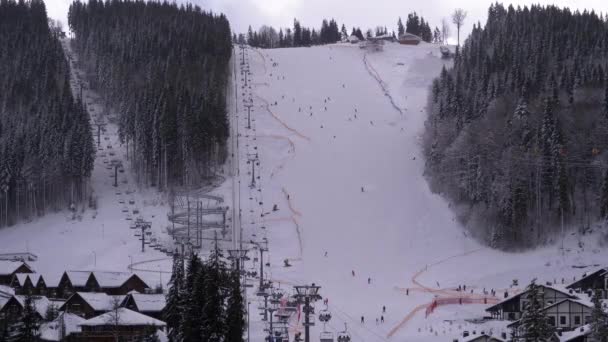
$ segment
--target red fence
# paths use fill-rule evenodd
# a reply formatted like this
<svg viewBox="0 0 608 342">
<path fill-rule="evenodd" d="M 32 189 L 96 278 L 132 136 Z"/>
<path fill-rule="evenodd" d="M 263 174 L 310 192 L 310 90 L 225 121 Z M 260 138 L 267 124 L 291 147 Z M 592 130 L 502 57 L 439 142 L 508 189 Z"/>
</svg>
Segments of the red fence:
<svg viewBox="0 0 608 342">
<path fill-rule="evenodd" d="M 469 297 L 444 297 L 434 299 L 426 308 L 425 317 L 428 317 L 438 306 L 459 304 L 457 305 L 470 304 L 494 304 L 498 302 L 498 299 L 494 297 L 477 297 L 473 298 Z"/>
</svg>

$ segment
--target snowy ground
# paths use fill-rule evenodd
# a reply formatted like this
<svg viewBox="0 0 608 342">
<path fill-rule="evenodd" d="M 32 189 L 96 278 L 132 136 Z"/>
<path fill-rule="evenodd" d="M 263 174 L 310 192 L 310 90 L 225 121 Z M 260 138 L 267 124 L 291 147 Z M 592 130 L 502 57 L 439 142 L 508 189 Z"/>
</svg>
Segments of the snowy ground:
<svg viewBox="0 0 608 342">
<path fill-rule="evenodd" d="M 460 284 L 467 284 L 478 299 L 484 289 L 519 291 L 509 286 L 515 278 L 523 285 L 535 276 L 543 282 L 578 276 L 583 272 L 570 266 L 600 263 L 606 251 L 595 249 L 592 237 L 584 251 L 578 248 L 578 239 L 573 237 L 565 243 L 572 248 L 563 257 L 555 246 L 520 254 L 512 254 L 489 250 L 467 237 L 442 198 L 431 193 L 423 177 L 424 160 L 421 155 L 420 138 L 423 128 L 428 87 L 443 65 L 437 46 L 421 45 L 416 47 L 387 44 L 383 52 L 366 53 L 355 45 L 339 45 L 306 48 L 265 50 L 248 49 L 246 55 L 251 73 L 254 120 L 251 131 L 241 126 L 241 145 L 254 146 L 259 154 L 260 191 L 254 200 L 241 199 L 243 213 L 250 214 L 243 222 L 246 234 L 266 237 L 269 242 L 270 278 L 287 290 L 293 285 L 313 282 L 321 286 L 321 295 L 328 299 L 333 318 L 326 329 L 339 332 L 346 322 L 355 341 L 427 341 L 450 340 L 466 330 L 501 332 L 505 324 L 493 322 L 475 326 L 465 320 L 483 317 L 486 305 L 444 306 L 425 319 L 425 307 L 435 296 L 456 297 L 461 294 L 453 290 Z M 381 307 L 386 306 L 385 323 L 376 325 L 375 319 L 382 317 Z M 290 259 L 293 267 L 283 268 L 283 259 Z M 303 329 L 292 319 L 292 331 Z M 318 324 L 313 330 L 316 337 L 323 328 Z M 246 110 L 237 114 L 246 121 Z M 275 203 L 279 207 L 277 212 L 269 211 Z M 317 313 L 324 307 L 318 302 Z M 262 211 L 271 213 L 260 218 Z"/>
<path fill-rule="evenodd" d="M 228 93 L 232 136 L 228 147 L 235 158 L 228 161 L 226 182 L 213 192 L 223 195 L 238 243 L 241 225 L 243 248 L 251 248 L 250 241 L 269 244 L 267 276 L 288 293 L 294 284 L 316 283 L 322 287 L 319 294 L 328 299 L 333 318 L 326 329 L 337 334 L 347 324 L 354 341 L 449 341 L 465 330 L 502 331 L 504 323 L 473 324 L 467 320 L 483 317 L 486 304 L 442 306 L 425 319 L 425 309 L 435 296 L 452 298 L 461 295 L 453 289 L 462 283 L 475 292 L 468 297 L 479 298 L 483 289 L 515 292 L 535 276 L 540 282 L 569 280 L 585 271 L 571 266 L 600 265 L 608 253 L 597 246 L 594 237 L 567 236 L 564 254 L 555 245 L 516 255 L 487 249 L 467 237 L 453 216 L 446 201 L 430 192 L 423 175 L 424 162 L 420 149 L 428 87 L 443 65 L 437 46 L 422 44 L 416 47 L 387 44 L 383 52 L 367 53 L 356 46 L 339 44 L 320 47 L 266 50 L 245 49 L 244 58 L 236 47 L 233 74 L 235 82 Z M 32 266 L 43 273 L 61 273 L 65 270 L 128 270 L 132 258 L 134 270 L 144 270 L 151 285 L 168 281 L 171 264 L 168 255 L 149 248 L 141 254 L 141 242 L 128 227 L 138 215 L 151 222 L 155 236 L 171 248 L 171 239 L 166 235 L 168 204 L 156 190 L 137 187 L 127 164 L 125 149 L 118 141 L 115 125 L 109 123 L 103 132 L 91 183 L 98 200 L 97 210 L 80 210 L 75 220 L 69 210 L 0 230 L 0 253 L 30 251 L 40 256 Z M 262 341 L 264 325 L 256 309 L 260 304 L 254 288 L 248 292 L 251 310 L 251 341 Z M 106 162 L 114 157 L 123 161 L 126 171 L 119 174 L 119 186 L 115 188 Z M 92 92 L 84 91 L 93 118 L 102 111 Z M 247 269 L 258 270 L 259 262 L 251 250 Z M 300 322 L 293 316 L 289 331 L 303 331 Z M 246 102 L 251 97 L 251 130 L 248 126 Z M 376 325 L 382 306 L 386 306 L 385 323 Z M 323 328 L 319 323 L 313 329 L 313 342 Z M 255 187 L 251 187 L 251 162 L 255 171 Z M 243 71 L 248 66 L 250 74 L 246 87 Z M 514 278 L 519 280 L 519 287 L 509 288 Z M 293 267 L 282 267 L 287 258 Z M 320 302 L 316 304 L 317 313 L 324 307 Z"/>
</svg>

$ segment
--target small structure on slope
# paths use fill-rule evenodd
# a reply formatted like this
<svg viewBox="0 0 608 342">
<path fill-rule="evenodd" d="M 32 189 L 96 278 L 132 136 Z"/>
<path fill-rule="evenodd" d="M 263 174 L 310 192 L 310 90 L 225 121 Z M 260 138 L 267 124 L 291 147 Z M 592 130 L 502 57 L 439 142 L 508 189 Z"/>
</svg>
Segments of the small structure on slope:
<svg viewBox="0 0 608 342">
<path fill-rule="evenodd" d="M 407 32 L 399 36 L 398 40 L 400 44 L 409 45 L 418 45 L 422 40 L 421 38 L 413 34 Z"/>
</svg>

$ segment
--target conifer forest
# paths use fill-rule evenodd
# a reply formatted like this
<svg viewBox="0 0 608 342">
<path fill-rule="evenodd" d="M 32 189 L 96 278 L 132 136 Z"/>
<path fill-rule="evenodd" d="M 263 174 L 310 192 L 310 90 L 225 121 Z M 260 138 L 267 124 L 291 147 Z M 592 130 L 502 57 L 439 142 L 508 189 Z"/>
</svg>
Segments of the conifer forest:
<svg viewBox="0 0 608 342">
<path fill-rule="evenodd" d="M 226 157 L 225 145 L 228 134 L 228 123 L 225 103 L 229 61 L 232 52 L 231 29 L 224 15 L 216 15 L 191 4 L 181 6 L 167 3 L 134 1 L 106 2 L 93 0 L 88 2 L 74 2 L 70 7 L 68 16 L 69 26 L 74 34 L 73 47 L 86 63 L 83 67 L 93 88 L 101 94 L 106 110 L 120 113 L 117 118 L 121 140 L 127 147 L 130 162 L 140 184 L 154 186 L 164 190 L 174 186 L 192 186 L 214 176 Z"/>
<path fill-rule="evenodd" d="M 576 12 L 555 7 L 506 8 L 497 3 L 489 8 L 486 26 L 475 25 L 470 36 L 456 55 L 453 67 L 442 71 L 432 84 L 425 135 L 426 173 L 434 191 L 442 193 L 450 199 L 459 217 L 473 233 L 493 246 L 507 249 L 527 247 L 548 242 L 563 226 L 576 227 L 582 232 L 593 229 L 592 223 L 608 215 L 608 137 L 605 133 L 608 125 L 608 29 L 603 18 L 592 12 Z"/>
<path fill-rule="evenodd" d="M 34 0 L 26 2 L 7 0 L 0 3 L 0 94 L 0 225 L 4 226 L 54 210 L 65 209 L 72 203 L 79 202 L 87 198 L 89 177 L 92 171 L 95 152 L 88 115 L 81 99 L 74 96 L 69 85 L 69 67 L 59 40 L 60 31 L 50 28 L 44 1 Z"/>
</svg>

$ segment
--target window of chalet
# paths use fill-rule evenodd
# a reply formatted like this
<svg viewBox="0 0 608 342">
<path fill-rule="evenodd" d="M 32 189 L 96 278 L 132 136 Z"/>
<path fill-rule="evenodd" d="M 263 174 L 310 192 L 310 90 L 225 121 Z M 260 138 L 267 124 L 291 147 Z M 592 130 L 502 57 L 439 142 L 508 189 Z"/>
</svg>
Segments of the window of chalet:
<svg viewBox="0 0 608 342">
<path fill-rule="evenodd" d="M 574 315 L 574 324 L 578 326 L 579 325 L 581 324 L 581 317 L 580 315 L 576 315 L 575 317 Z"/>
<path fill-rule="evenodd" d="M 548 316 L 548 324 L 554 327 L 555 327 L 556 323 L 556 317 L 554 316 Z"/>
<path fill-rule="evenodd" d="M 564 315 L 560 316 L 560 325 L 565 325 L 566 323 L 566 316 L 562 316 Z"/>
<path fill-rule="evenodd" d="M 517 319 L 515 317 L 515 313 L 511 312 L 509 312 L 508 315 L 508 320 L 513 320 Z"/>
<path fill-rule="evenodd" d="M 585 324 L 589 324 L 591 321 L 591 316 L 585 316 Z"/>
</svg>

